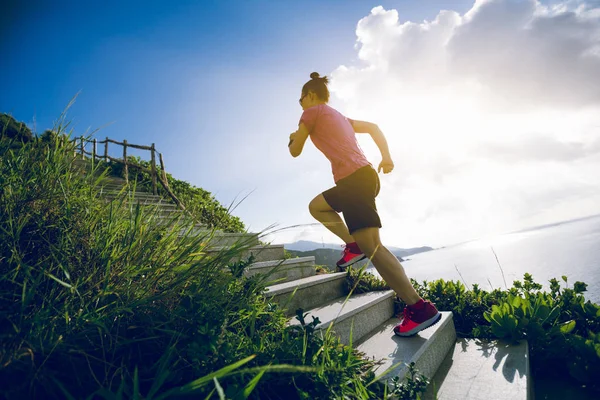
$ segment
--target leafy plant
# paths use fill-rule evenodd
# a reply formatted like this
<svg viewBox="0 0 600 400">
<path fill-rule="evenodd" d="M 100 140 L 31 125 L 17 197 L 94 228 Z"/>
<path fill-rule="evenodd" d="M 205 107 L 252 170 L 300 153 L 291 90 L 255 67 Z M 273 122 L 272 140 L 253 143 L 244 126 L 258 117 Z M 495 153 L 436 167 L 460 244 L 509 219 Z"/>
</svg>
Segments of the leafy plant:
<svg viewBox="0 0 600 400">
<path fill-rule="evenodd" d="M 398 377 L 392 378 L 392 388 L 390 395 L 400 400 L 406 400 L 421 399 L 421 395 L 425 392 L 430 382 L 428 378 L 424 375 L 419 373 L 414 362 L 411 362 L 408 366 L 408 371 L 404 381 L 402 383 Z"/>
<path fill-rule="evenodd" d="M 319 265 L 315 265 L 315 270 L 317 275 L 323 274 L 327 274 L 331 273 L 331 270 L 326 267 L 327 266 Z"/>
<path fill-rule="evenodd" d="M 356 269 L 351 267 L 347 268 L 346 281 L 346 286 L 349 293 L 352 289 L 354 294 L 363 293 L 373 291 L 379 291 L 390 290 L 390 287 L 382 280 L 369 273 L 365 272 L 365 268 Z"/>
<path fill-rule="evenodd" d="M 294 256 L 289 250 L 285 249 L 284 250 L 284 259 L 298 258 L 297 257 L 299 256 Z"/>
</svg>

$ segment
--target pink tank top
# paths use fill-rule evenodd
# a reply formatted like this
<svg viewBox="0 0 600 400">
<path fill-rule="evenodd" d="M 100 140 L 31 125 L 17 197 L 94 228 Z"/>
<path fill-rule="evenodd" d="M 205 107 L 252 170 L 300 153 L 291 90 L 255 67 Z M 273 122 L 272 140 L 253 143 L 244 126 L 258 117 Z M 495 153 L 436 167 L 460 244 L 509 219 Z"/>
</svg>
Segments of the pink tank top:
<svg viewBox="0 0 600 400">
<path fill-rule="evenodd" d="M 371 165 L 360 148 L 356 139 L 356 135 L 349 119 L 345 117 L 335 109 L 325 104 L 321 104 L 304 110 L 299 123 L 304 123 L 309 132 L 310 137 L 315 146 L 326 156 L 331 163 L 334 180 L 336 183 L 341 179 L 347 177 L 360 168 Z"/>
</svg>

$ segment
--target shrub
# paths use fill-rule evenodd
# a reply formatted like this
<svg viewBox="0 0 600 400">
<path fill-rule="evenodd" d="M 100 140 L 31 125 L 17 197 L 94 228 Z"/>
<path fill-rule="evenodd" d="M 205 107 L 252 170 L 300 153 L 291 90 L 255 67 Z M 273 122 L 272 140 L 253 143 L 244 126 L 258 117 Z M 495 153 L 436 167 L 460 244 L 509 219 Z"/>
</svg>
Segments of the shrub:
<svg viewBox="0 0 600 400">
<path fill-rule="evenodd" d="M 346 286 L 348 292 L 352 291 L 357 294 L 373 291 L 379 291 L 390 290 L 390 287 L 382 280 L 369 273 L 365 272 L 366 265 L 359 269 L 350 267 L 347 269 L 346 280 Z"/>
<path fill-rule="evenodd" d="M 0 113 L 0 139 L 8 139 L 17 142 L 26 143 L 33 140 L 33 135 L 31 131 L 24 122 L 17 122 L 10 114 Z M 5 146 L 6 144 L 9 142 L 5 142 Z"/>
</svg>

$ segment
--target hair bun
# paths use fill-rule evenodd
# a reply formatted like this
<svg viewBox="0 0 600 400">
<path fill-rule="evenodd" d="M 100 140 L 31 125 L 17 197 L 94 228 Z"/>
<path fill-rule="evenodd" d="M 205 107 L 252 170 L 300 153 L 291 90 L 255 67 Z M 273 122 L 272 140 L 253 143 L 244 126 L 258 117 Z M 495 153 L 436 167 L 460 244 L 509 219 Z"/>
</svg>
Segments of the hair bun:
<svg viewBox="0 0 600 400">
<path fill-rule="evenodd" d="M 310 74 L 310 78 L 315 79 L 321 78 L 320 77 L 320 76 L 318 72 L 313 72 Z"/>
</svg>

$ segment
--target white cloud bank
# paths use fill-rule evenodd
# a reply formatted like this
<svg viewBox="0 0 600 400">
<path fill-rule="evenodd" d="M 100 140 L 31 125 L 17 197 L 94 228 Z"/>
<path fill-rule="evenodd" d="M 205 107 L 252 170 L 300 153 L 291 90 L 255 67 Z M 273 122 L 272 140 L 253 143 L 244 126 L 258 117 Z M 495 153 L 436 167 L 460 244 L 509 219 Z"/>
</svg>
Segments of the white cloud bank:
<svg viewBox="0 0 600 400">
<path fill-rule="evenodd" d="M 464 16 L 454 11 L 440 11 L 435 20 L 418 23 L 401 21 L 397 11 L 377 7 L 358 23 L 356 31 L 359 66 L 339 66 L 332 74 L 332 91 L 342 111 L 349 117 L 376 121 L 386 134 L 396 165 L 395 173 L 382 177 L 382 190 L 378 202 L 384 225 L 382 232 L 384 243 L 403 246 L 427 244 L 438 246 L 543 223 L 600 213 L 600 5 L 577 0 L 548 6 L 535 1 L 478 0 Z M 379 153 L 369 138 L 361 138 L 361 144 L 374 163 L 379 163 Z"/>
</svg>

